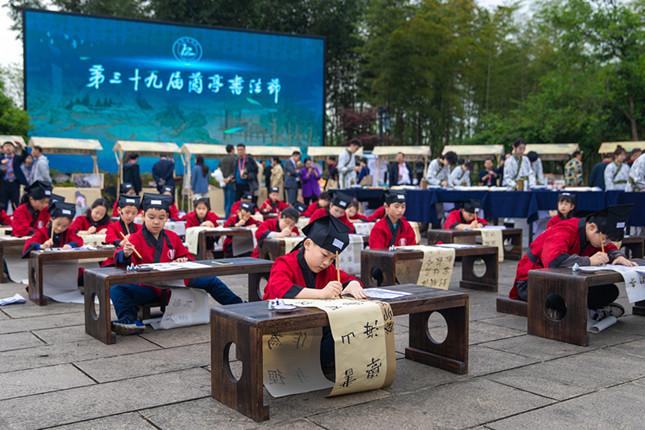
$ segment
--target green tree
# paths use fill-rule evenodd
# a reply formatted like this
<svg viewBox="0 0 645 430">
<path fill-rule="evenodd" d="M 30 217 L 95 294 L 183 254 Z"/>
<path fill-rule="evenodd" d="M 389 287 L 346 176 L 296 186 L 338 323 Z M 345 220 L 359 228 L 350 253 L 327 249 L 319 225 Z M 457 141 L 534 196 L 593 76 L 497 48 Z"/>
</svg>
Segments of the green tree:
<svg viewBox="0 0 645 430">
<path fill-rule="evenodd" d="M 30 127 L 30 120 L 28 114 L 24 110 L 17 108 L 12 99 L 5 94 L 4 89 L 4 84 L 0 79 L 0 134 L 7 135 L 20 135 L 26 137 Z"/>
</svg>

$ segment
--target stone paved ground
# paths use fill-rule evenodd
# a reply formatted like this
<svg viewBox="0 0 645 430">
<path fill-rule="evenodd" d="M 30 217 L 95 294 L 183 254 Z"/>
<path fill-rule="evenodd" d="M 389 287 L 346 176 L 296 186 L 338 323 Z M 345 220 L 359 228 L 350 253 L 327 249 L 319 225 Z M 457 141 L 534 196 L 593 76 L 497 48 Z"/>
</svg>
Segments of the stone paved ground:
<svg viewBox="0 0 645 430">
<path fill-rule="evenodd" d="M 210 396 L 208 325 L 165 331 L 147 331 L 143 336 L 118 338 L 118 344 L 107 346 L 84 334 L 82 305 L 55 304 L 40 308 L 30 303 L 0 308 L 0 429 L 60 428 L 65 429 L 236 429 L 285 427 L 292 429 L 446 429 L 450 428 L 503 429 L 642 429 L 645 406 L 645 318 L 629 316 L 607 331 L 591 337 L 591 345 L 585 348 L 526 335 L 526 319 L 495 313 L 495 293 L 468 291 L 471 297 L 470 370 L 468 375 L 460 376 L 405 360 L 402 354 L 407 338 L 407 319 L 397 320 L 397 374 L 394 384 L 387 389 L 330 399 L 321 392 L 270 401 L 272 419 L 260 425 L 214 401 Z M 506 293 L 513 276 L 515 264 L 509 261 L 502 266 L 501 292 Z M 0 284 L 0 298 L 24 292 L 24 287 L 14 284 Z M 243 297 L 246 289 L 243 277 L 224 278 Z M 459 264 L 453 276 L 453 286 L 460 277 Z"/>
</svg>

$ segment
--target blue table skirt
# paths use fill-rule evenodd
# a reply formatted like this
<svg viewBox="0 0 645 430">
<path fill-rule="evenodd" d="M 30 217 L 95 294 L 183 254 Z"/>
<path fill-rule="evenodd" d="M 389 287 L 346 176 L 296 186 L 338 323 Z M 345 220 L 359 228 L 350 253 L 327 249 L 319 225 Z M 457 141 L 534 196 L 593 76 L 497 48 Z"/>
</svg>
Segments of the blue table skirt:
<svg viewBox="0 0 645 430">
<path fill-rule="evenodd" d="M 556 210 L 558 191 L 538 190 L 524 192 L 514 191 L 461 191 L 438 189 L 428 189 L 426 190 L 407 190 L 407 202 L 406 217 L 412 221 L 439 224 L 435 207 L 436 203 L 453 202 L 461 202 L 473 199 L 479 200 L 487 218 L 524 218 L 531 222 L 537 219 L 539 211 Z M 634 205 L 629 222 L 629 226 L 645 226 L 645 193 L 628 193 L 620 191 L 607 191 L 605 192 L 572 192 L 576 195 L 577 209 L 583 213 L 600 210 L 610 205 L 630 203 Z M 342 191 L 361 201 L 367 201 L 369 208 L 373 209 L 383 204 L 384 190 L 356 188 Z"/>
</svg>

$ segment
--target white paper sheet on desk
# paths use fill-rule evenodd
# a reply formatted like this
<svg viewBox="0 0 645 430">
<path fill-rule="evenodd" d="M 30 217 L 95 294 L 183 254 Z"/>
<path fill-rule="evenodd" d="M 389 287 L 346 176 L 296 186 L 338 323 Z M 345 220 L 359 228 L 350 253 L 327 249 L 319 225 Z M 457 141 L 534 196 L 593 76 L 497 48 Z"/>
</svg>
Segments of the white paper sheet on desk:
<svg viewBox="0 0 645 430">
<path fill-rule="evenodd" d="M 44 265 L 42 274 L 43 284 L 43 295 L 57 302 L 64 303 L 71 303 L 84 304 L 84 297 L 81 293 L 78 287 L 78 275 L 79 263 L 76 259 L 75 261 L 63 261 L 52 264 Z M 89 269 L 98 267 L 98 263 L 83 263 L 83 267 Z"/>
<path fill-rule="evenodd" d="M 446 243 L 442 244 L 437 244 L 432 246 L 451 248 L 456 248 L 454 249 L 463 248 L 471 248 L 479 246 L 480 245 L 472 244 L 452 243 Z"/>
<path fill-rule="evenodd" d="M 627 267 L 627 266 L 607 264 L 609 265 L 597 266 L 581 266 L 580 270 L 584 272 L 594 272 L 606 270 L 616 271 L 620 273 L 625 283 L 626 292 L 630 303 L 634 303 L 640 301 L 645 300 L 645 266 Z"/>
<path fill-rule="evenodd" d="M 210 266 L 208 266 L 197 262 L 189 261 L 184 262 L 178 262 L 156 263 L 142 264 L 141 267 L 149 267 L 153 269 L 159 271 L 170 271 L 182 269 L 202 269 Z"/>
<path fill-rule="evenodd" d="M 205 324 L 209 322 L 210 309 L 209 296 L 206 291 L 198 289 L 183 287 L 171 288 L 171 296 L 168 304 L 161 319 L 148 321 L 154 329 L 168 329 L 186 326 Z"/>
<path fill-rule="evenodd" d="M 95 245 L 93 246 L 101 245 L 105 242 L 106 234 L 85 234 L 87 235 L 82 235 L 81 238 L 83 239 L 84 245 Z"/>
<path fill-rule="evenodd" d="M 411 293 L 400 291 L 396 291 L 380 288 L 365 288 L 363 291 L 367 297 L 377 299 L 392 299 L 406 296 L 411 294 Z"/>
<path fill-rule="evenodd" d="M 7 255 L 5 252 L 5 261 L 7 265 L 7 269 L 9 278 L 12 282 L 17 283 L 28 284 L 28 259 L 21 258 L 21 255 Z"/>
</svg>

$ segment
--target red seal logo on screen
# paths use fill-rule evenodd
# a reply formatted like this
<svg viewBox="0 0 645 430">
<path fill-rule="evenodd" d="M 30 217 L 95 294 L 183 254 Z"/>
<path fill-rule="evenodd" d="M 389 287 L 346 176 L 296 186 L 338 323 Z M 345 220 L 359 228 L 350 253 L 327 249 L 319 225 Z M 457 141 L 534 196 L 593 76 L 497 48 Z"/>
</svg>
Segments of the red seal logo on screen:
<svg viewBox="0 0 645 430">
<path fill-rule="evenodd" d="M 200 43 L 195 39 L 191 37 L 181 37 L 174 42 L 172 49 L 174 57 L 179 61 L 185 64 L 190 64 L 198 62 L 202 57 L 202 48 Z"/>
</svg>

